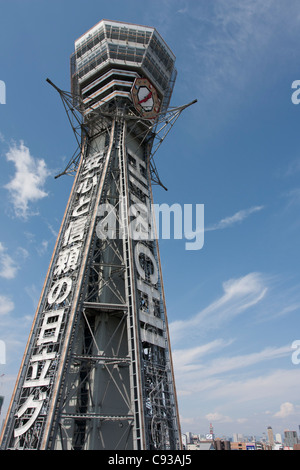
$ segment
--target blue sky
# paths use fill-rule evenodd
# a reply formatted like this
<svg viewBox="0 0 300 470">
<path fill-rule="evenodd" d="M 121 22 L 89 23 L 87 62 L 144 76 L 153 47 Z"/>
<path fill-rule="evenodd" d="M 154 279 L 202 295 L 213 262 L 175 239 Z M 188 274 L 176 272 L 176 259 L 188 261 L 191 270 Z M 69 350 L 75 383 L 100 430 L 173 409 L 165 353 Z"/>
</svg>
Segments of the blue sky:
<svg viewBox="0 0 300 470">
<path fill-rule="evenodd" d="M 186 251 L 184 240 L 161 240 L 160 247 L 182 427 L 183 431 L 207 433 L 211 421 L 218 436 L 229 435 L 235 432 L 260 435 L 271 425 L 274 431 L 283 433 L 284 429 L 298 430 L 300 422 L 299 380 L 300 366 L 292 362 L 292 343 L 299 339 L 300 291 L 300 180 L 300 107 L 292 103 L 292 82 L 300 79 L 300 3 L 296 0 L 162 0 L 145 3 L 135 0 L 94 1 L 0 0 L 0 79 L 6 83 L 6 104 L 0 104 L 0 338 L 6 344 L 6 364 L 0 364 L 0 394 L 5 395 L 5 413 L 19 367 L 72 182 L 71 177 L 53 179 L 74 153 L 76 144 L 58 95 L 46 82 L 47 77 L 64 90 L 70 90 L 69 61 L 75 39 L 103 18 L 155 26 L 176 55 L 177 79 L 171 105 L 178 106 L 197 98 L 198 102 L 184 112 L 155 157 L 160 176 L 168 191 L 155 187 L 155 203 L 205 204 L 205 241 L 202 250 Z"/>
</svg>

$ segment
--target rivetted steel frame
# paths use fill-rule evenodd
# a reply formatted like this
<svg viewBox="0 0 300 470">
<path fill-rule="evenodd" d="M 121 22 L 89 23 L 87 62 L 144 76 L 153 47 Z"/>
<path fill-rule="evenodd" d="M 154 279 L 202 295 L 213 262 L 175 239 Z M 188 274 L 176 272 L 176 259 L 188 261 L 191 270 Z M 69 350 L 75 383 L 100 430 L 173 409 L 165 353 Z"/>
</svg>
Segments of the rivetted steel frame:
<svg viewBox="0 0 300 470">
<path fill-rule="evenodd" d="M 81 159 L 43 289 L 2 436 L 2 448 L 49 449 L 180 449 L 180 429 L 175 389 L 157 239 L 135 242 L 128 232 L 130 221 L 129 207 L 132 202 L 130 195 L 136 189 L 130 180 L 132 166 L 129 161 L 128 149 L 138 149 L 139 157 L 145 162 L 148 198 L 152 202 L 150 155 L 153 135 L 149 134 L 150 123 L 131 121 L 120 106 L 110 117 L 103 117 L 91 122 L 83 135 Z M 37 349 L 36 339 L 40 333 L 44 315 L 50 308 L 46 302 L 55 278 L 54 273 L 74 208 L 78 202 L 77 192 L 85 162 L 91 154 L 103 154 L 98 171 L 99 182 L 94 188 L 87 213 L 88 221 L 84 229 L 82 247 L 76 268 L 71 273 L 73 281 L 72 291 L 64 301 L 64 314 L 58 339 L 52 349 L 46 342 Z M 156 287 L 160 293 L 160 298 L 154 307 L 156 315 L 165 327 L 158 332 L 155 321 L 143 324 L 139 318 L 139 312 L 147 301 L 137 287 L 138 278 L 134 252 L 136 243 L 141 243 L 153 252 L 159 273 Z M 117 219 L 117 232 L 111 237 L 99 238 L 97 228 L 100 218 L 99 207 L 107 203 L 116 209 Z M 51 361 L 45 377 L 45 386 L 30 388 L 32 378 L 39 380 L 41 372 L 33 371 L 32 356 L 38 357 L 45 345 Z M 22 413 L 26 401 L 32 392 L 38 401 L 46 395 L 33 425 L 19 437 L 14 437 L 15 429 L 28 423 L 32 414 Z M 146 328 L 155 336 L 160 335 L 164 344 L 145 341 L 141 335 L 141 328 Z M 145 272 L 145 283 L 153 270 L 152 262 L 142 254 L 141 258 Z M 45 357 L 39 364 L 40 369 L 45 366 Z"/>
</svg>

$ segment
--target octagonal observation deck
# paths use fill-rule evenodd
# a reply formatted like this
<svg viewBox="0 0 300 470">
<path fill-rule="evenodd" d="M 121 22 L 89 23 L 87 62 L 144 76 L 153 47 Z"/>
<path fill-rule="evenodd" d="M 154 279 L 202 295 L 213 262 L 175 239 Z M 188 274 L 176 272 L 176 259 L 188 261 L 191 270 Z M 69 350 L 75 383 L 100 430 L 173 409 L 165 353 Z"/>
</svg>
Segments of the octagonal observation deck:
<svg viewBox="0 0 300 470">
<path fill-rule="evenodd" d="M 157 90 L 161 104 L 161 112 L 165 112 L 168 107 L 176 78 L 177 72 L 175 68 L 175 56 L 155 28 L 116 21 L 102 20 L 75 41 L 75 51 L 71 57 L 71 89 L 73 94 L 81 96 L 84 106 L 84 114 L 87 115 L 91 111 L 117 98 L 122 98 L 131 102 L 131 89 L 136 78 L 147 78 Z"/>
</svg>

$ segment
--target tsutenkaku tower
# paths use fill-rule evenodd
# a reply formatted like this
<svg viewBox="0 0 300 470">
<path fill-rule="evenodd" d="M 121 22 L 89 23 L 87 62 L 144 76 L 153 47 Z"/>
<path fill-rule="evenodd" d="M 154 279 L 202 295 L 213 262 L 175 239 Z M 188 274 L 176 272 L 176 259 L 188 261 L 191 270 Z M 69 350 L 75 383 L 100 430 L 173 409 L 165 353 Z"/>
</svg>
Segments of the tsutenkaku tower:
<svg viewBox="0 0 300 470">
<path fill-rule="evenodd" d="M 74 182 L 51 260 L 1 437 L 1 449 L 72 450 L 148 450 L 181 449 L 180 428 L 157 238 L 151 212 L 152 196 L 151 181 L 160 184 L 153 157 L 156 150 L 155 143 L 164 140 L 159 132 L 165 133 L 184 107 L 168 109 L 176 74 L 174 56 L 155 28 L 103 20 L 75 41 L 75 51 L 71 58 L 71 94 L 58 89 L 79 144 L 79 151 L 63 173 L 75 173 Z"/>
</svg>

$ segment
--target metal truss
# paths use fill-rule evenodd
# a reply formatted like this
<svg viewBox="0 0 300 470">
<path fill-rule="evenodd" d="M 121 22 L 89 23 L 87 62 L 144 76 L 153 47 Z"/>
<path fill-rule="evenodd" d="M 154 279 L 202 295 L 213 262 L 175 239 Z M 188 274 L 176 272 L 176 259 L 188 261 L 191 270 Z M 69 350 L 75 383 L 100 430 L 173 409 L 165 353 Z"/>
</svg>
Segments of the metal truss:
<svg viewBox="0 0 300 470">
<path fill-rule="evenodd" d="M 132 241 L 126 232 L 127 225 L 123 218 L 128 216 L 119 210 L 121 202 L 128 198 L 129 192 L 127 184 L 127 158 L 124 137 L 126 133 L 126 121 L 116 124 L 114 135 L 115 150 L 111 154 L 106 176 L 103 185 L 100 203 L 109 205 L 110 210 L 114 210 L 123 216 L 117 216 L 117 226 L 116 237 L 99 239 L 95 230 L 88 254 L 88 266 L 82 288 L 83 305 L 74 337 L 70 362 L 64 373 L 65 389 L 55 414 L 59 417 L 59 432 L 52 439 L 52 446 L 61 448 L 84 449 L 91 447 L 95 441 L 104 448 L 124 449 L 131 448 L 148 448 L 157 449 L 176 448 L 178 441 L 174 427 L 174 392 L 172 388 L 171 368 L 168 358 L 168 350 L 163 347 L 141 340 L 139 328 L 146 328 L 148 332 L 157 333 L 157 326 L 140 323 L 137 318 L 137 310 L 149 311 L 146 298 L 136 289 L 136 275 L 132 260 Z M 158 301 L 155 308 L 155 315 L 159 318 L 164 318 L 163 303 Z M 146 273 L 151 271 L 150 263 L 144 257 L 143 266 Z M 155 251 L 155 243 L 149 240 L 148 245 Z M 112 413 L 117 408 L 121 411 Z"/>
<path fill-rule="evenodd" d="M 131 122 L 131 128 L 129 132 L 133 134 L 134 138 L 139 137 L 141 147 L 146 142 L 151 150 L 149 155 L 150 161 L 150 169 L 151 179 L 154 184 L 158 185 L 167 190 L 160 178 L 154 158 L 156 153 L 177 121 L 182 112 L 189 107 L 198 101 L 194 100 L 189 103 L 178 107 L 170 107 L 164 112 L 159 114 L 155 120 L 145 119 L 137 115 L 135 110 L 127 102 L 120 112 L 124 119 Z M 87 121 L 82 113 L 83 106 L 82 101 L 80 96 L 61 90 L 47 77 L 47 82 L 53 86 L 59 94 L 61 98 L 78 146 L 63 172 L 57 175 L 56 178 L 68 174 L 75 174 L 78 167 L 80 157 L 82 132 L 86 133 L 90 123 L 97 123 L 100 130 L 108 117 L 111 120 L 116 114 L 116 108 L 118 108 L 118 102 L 116 101 L 112 104 L 103 103 L 102 107 L 96 110 L 92 109 Z"/>
<path fill-rule="evenodd" d="M 31 335 L 25 352 L 2 439 L 2 446 L 7 449 L 148 449 L 159 450 L 180 448 L 180 431 L 160 264 L 156 238 L 136 239 L 131 236 L 130 228 L 132 203 L 148 206 L 152 200 L 151 179 L 162 186 L 154 162 L 154 155 L 181 113 L 188 105 L 170 110 L 154 122 L 143 120 L 124 102 L 110 103 L 84 117 L 81 111 L 79 98 L 62 91 L 48 80 L 60 94 L 80 150 L 60 175 L 76 173 L 72 192 L 65 213 L 38 307 Z M 115 223 L 111 227 L 111 214 Z"/>
</svg>

